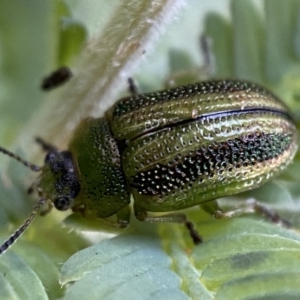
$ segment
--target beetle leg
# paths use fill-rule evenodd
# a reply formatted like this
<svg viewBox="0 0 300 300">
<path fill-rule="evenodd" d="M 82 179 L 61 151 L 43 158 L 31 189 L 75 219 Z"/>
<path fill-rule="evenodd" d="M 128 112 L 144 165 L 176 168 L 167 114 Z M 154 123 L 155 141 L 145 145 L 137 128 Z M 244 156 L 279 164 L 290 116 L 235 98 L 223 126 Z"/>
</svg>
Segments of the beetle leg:
<svg viewBox="0 0 300 300">
<path fill-rule="evenodd" d="M 112 227 L 121 228 L 123 229 L 128 227 L 130 222 L 131 210 L 130 206 L 128 205 L 116 213 L 117 221 L 114 221 L 107 219 L 104 218 L 99 220 L 102 220 L 100 221 L 107 225 Z"/>
<path fill-rule="evenodd" d="M 153 223 L 157 222 L 172 223 L 179 223 L 184 224 L 189 231 L 190 235 L 193 240 L 194 244 L 197 245 L 203 241 L 202 237 L 199 234 L 195 228 L 193 223 L 187 219 L 185 214 L 168 214 L 160 216 L 148 216 L 148 215 L 147 211 L 145 211 L 136 206 L 134 208 L 136 218 L 140 221 L 152 222 Z"/>
<path fill-rule="evenodd" d="M 214 215 L 216 212 L 217 211 L 221 211 L 221 208 L 219 206 L 217 201 L 215 200 L 213 201 L 211 201 L 200 204 L 201 209 L 202 209 L 210 215 Z"/>
<path fill-rule="evenodd" d="M 133 96 L 135 96 L 139 94 L 138 88 L 133 78 L 129 77 L 128 80 L 128 87 L 129 93 Z"/>
<path fill-rule="evenodd" d="M 117 221 L 113 221 L 108 219 L 103 218 L 99 219 L 96 219 L 102 221 L 100 222 L 108 226 L 112 227 L 121 228 L 123 229 L 128 227 L 129 225 L 129 220 L 121 219 L 118 217 L 119 213 L 118 215 L 117 213 Z"/>
<path fill-rule="evenodd" d="M 259 203 L 253 199 L 246 200 L 246 204 L 233 210 L 227 212 L 223 212 L 220 210 L 215 211 L 214 213 L 214 217 L 218 219 L 225 218 L 229 218 L 237 216 L 244 214 L 250 214 L 255 213 L 259 214 L 263 216 L 269 220 L 274 223 L 279 224 L 284 227 L 290 227 L 291 223 L 290 222 L 286 220 L 281 218 L 277 213 L 263 205 Z"/>
<path fill-rule="evenodd" d="M 44 151 L 48 152 L 52 151 L 56 151 L 59 149 L 53 145 L 49 143 L 48 143 L 41 138 L 40 137 L 36 137 L 35 140 L 42 148 Z"/>
<path fill-rule="evenodd" d="M 125 206 L 125 207 L 118 211 L 115 215 L 118 219 L 116 221 L 108 218 L 98 217 L 94 215 L 90 215 L 86 209 L 87 208 L 83 205 L 80 205 L 72 207 L 72 211 L 80 213 L 84 218 L 91 219 L 99 221 L 108 226 L 113 227 L 120 228 L 124 228 L 128 227 L 130 222 L 131 210 L 130 205 Z"/>
<path fill-rule="evenodd" d="M 131 213 L 131 209 L 129 205 L 128 205 L 116 213 L 117 219 L 117 224 L 116 222 L 117 227 L 121 228 L 125 228 L 129 226 Z"/>
</svg>

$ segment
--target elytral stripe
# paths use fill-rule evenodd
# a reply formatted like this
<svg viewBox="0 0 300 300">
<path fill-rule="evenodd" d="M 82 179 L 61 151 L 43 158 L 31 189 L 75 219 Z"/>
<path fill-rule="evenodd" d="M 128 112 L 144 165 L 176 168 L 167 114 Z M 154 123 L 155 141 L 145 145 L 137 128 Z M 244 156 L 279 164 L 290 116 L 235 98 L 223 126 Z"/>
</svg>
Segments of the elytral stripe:
<svg viewBox="0 0 300 300">
<path fill-rule="evenodd" d="M 276 109 L 268 108 L 261 108 L 257 107 L 255 108 L 249 108 L 242 110 L 238 110 L 222 111 L 204 114 L 195 118 L 192 118 L 180 121 L 175 124 L 169 124 L 161 127 L 161 129 L 173 128 L 176 127 L 196 121 L 207 120 L 214 120 L 222 118 L 227 118 L 231 117 L 244 115 L 248 114 L 252 114 L 261 115 L 263 119 L 263 115 L 276 115 L 281 118 L 285 119 L 291 122 L 293 121 L 293 120 L 290 114 L 286 111 Z M 147 134 L 158 131 L 156 130 L 158 129 L 152 129 L 147 132 Z M 136 136 L 133 140 L 139 137 L 140 136 Z"/>
<path fill-rule="evenodd" d="M 112 116 L 111 125 L 112 131 L 115 137 L 120 140 L 124 139 L 129 140 L 135 137 L 149 132 L 154 130 L 158 130 L 166 126 L 180 122 L 215 113 L 229 111 L 242 111 L 248 109 L 271 109 L 279 111 L 288 111 L 287 107 L 274 95 L 260 86 L 247 82 L 224 80 L 219 81 L 203 82 L 175 88 L 158 92 L 138 95 L 121 99 L 112 109 Z"/>
</svg>

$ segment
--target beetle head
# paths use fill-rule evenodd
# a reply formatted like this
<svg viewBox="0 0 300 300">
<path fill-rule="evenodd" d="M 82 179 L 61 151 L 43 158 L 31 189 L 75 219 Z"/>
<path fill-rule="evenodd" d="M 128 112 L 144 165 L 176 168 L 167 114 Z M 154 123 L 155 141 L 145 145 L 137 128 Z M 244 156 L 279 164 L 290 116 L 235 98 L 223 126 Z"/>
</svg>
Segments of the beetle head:
<svg viewBox="0 0 300 300">
<path fill-rule="evenodd" d="M 43 167 L 38 166 L 23 159 L 19 156 L 9 151 L 4 148 L 0 147 L 0 152 L 18 161 L 35 172 L 42 172 L 37 181 L 36 181 L 40 198 L 38 202 L 34 207 L 29 217 L 24 222 L 0 247 L 0 256 L 18 239 L 29 226 L 38 212 L 47 202 L 51 201 L 58 210 L 66 210 L 72 206 L 73 200 L 78 194 L 80 190 L 80 187 L 71 153 L 72 152 L 66 151 L 58 152 L 56 148 L 38 139 L 38 141 L 48 153 L 45 158 L 45 163 Z"/>
<path fill-rule="evenodd" d="M 67 151 L 50 151 L 46 156 L 40 177 L 38 179 L 37 184 L 39 193 L 45 198 L 51 200 L 56 208 L 61 211 L 69 209 L 72 205 L 74 199 L 78 194 L 80 190 L 80 185 L 77 176 L 71 152 Z"/>
</svg>

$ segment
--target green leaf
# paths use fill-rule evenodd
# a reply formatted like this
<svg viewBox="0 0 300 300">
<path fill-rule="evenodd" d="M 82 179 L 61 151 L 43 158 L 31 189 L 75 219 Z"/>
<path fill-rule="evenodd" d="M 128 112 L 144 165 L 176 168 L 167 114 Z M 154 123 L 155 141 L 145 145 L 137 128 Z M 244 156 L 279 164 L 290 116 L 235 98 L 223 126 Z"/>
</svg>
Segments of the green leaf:
<svg viewBox="0 0 300 300">
<path fill-rule="evenodd" d="M 222 286 L 222 287 L 216 296 L 216 299 L 234 299 L 234 297 L 241 297 L 236 299 L 294 299 L 299 299 L 299 282 L 300 276 L 299 272 L 290 272 L 286 273 L 282 272 L 278 274 L 270 273 L 272 274 L 267 274 L 250 276 L 231 282 L 226 285 Z"/>
<path fill-rule="evenodd" d="M 0 109 L 2 126 L 0 126 L 0 133 L 1 141 L 8 145 L 12 143 L 14 137 L 18 133 L 25 122 L 31 117 L 34 110 L 38 107 L 41 102 L 41 93 L 38 88 L 39 82 L 43 76 L 43 70 L 52 64 L 54 59 L 53 53 L 55 48 L 55 35 L 53 29 L 53 25 L 51 21 L 53 12 L 55 8 L 55 1 L 42 1 L 30 0 L 25 3 L 20 0 L 14 1 L 1 1 L 0 6 L 1 67 L 0 78 L 1 83 L 0 96 Z"/>
<path fill-rule="evenodd" d="M 170 268 L 171 261 L 167 254 L 160 247 L 160 240 L 143 236 L 132 236 L 124 235 L 105 241 L 81 251 L 72 256 L 64 265 L 61 270 L 62 274 L 60 282 L 64 284 L 69 282 L 76 281 L 64 299 L 97 299 L 101 298 L 110 299 L 149 299 L 149 295 L 156 299 L 184 299 L 188 299 L 187 295 L 180 290 L 181 280 Z"/>
<path fill-rule="evenodd" d="M 0 261 L 1 278 L 0 281 L 1 287 L 0 291 L 0 295 L 1 299 L 32 299 L 30 300 L 38 299 L 36 300 L 48 299 L 48 298 L 42 283 L 38 277 L 32 269 L 18 256 L 11 252 L 6 254 L 6 259 Z"/>
</svg>

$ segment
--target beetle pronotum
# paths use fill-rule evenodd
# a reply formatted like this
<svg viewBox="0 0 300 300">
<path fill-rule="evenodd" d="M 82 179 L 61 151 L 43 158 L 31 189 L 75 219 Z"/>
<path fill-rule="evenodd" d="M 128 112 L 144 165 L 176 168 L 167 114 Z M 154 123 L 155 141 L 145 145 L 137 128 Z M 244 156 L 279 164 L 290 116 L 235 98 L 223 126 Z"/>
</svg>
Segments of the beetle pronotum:
<svg viewBox="0 0 300 300">
<path fill-rule="evenodd" d="M 135 95 L 121 99 L 107 113 L 103 118 L 89 118 L 82 121 L 75 131 L 66 151 L 59 151 L 53 146 L 38 140 L 47 151 L 44 166 L 39 167 L 29 163 L 1 147 L 2 152 L 11 156 L 33 170 L 41 173 L 36 182 L 40 199 L 29 218 L 25 222 L 0 248 L 0 255 L 19 237 L 29 225 L 40 207 L 46 203 L 54 206 L 59 210 L 71 209 L 80 212 L 84 217 L 92 219 L 102 219 L 114 226 L 125 228 L 129 225 L 130 211 L 130 194 L 133 194 L 135 215 L 140 221 L 185 223 L 195 244 L 201 242 L 201 237 L 186 218 L 184 214 L 172 213 L 160 216 L 148 216 L 149 212 L 166 212 L 179 210 L 208 202 L 215 199 L 257 187 L 274 177 L 291 162 L 297 149 L 296 127 L 285 105 L 275 96 L 262 87 L 245 81 L 221 80 L 197 83 L 152 93 Z M 226 213 L 216 212 L 216 217 L 227 217 L 246 212 L 261 211 L 274 221 L 279 221 L 278 216 L 257 204 L 253 204 L 249 207 Z M 117 220 L 113 223 L 105 219 L 116 214 Z"/>
</svg>

